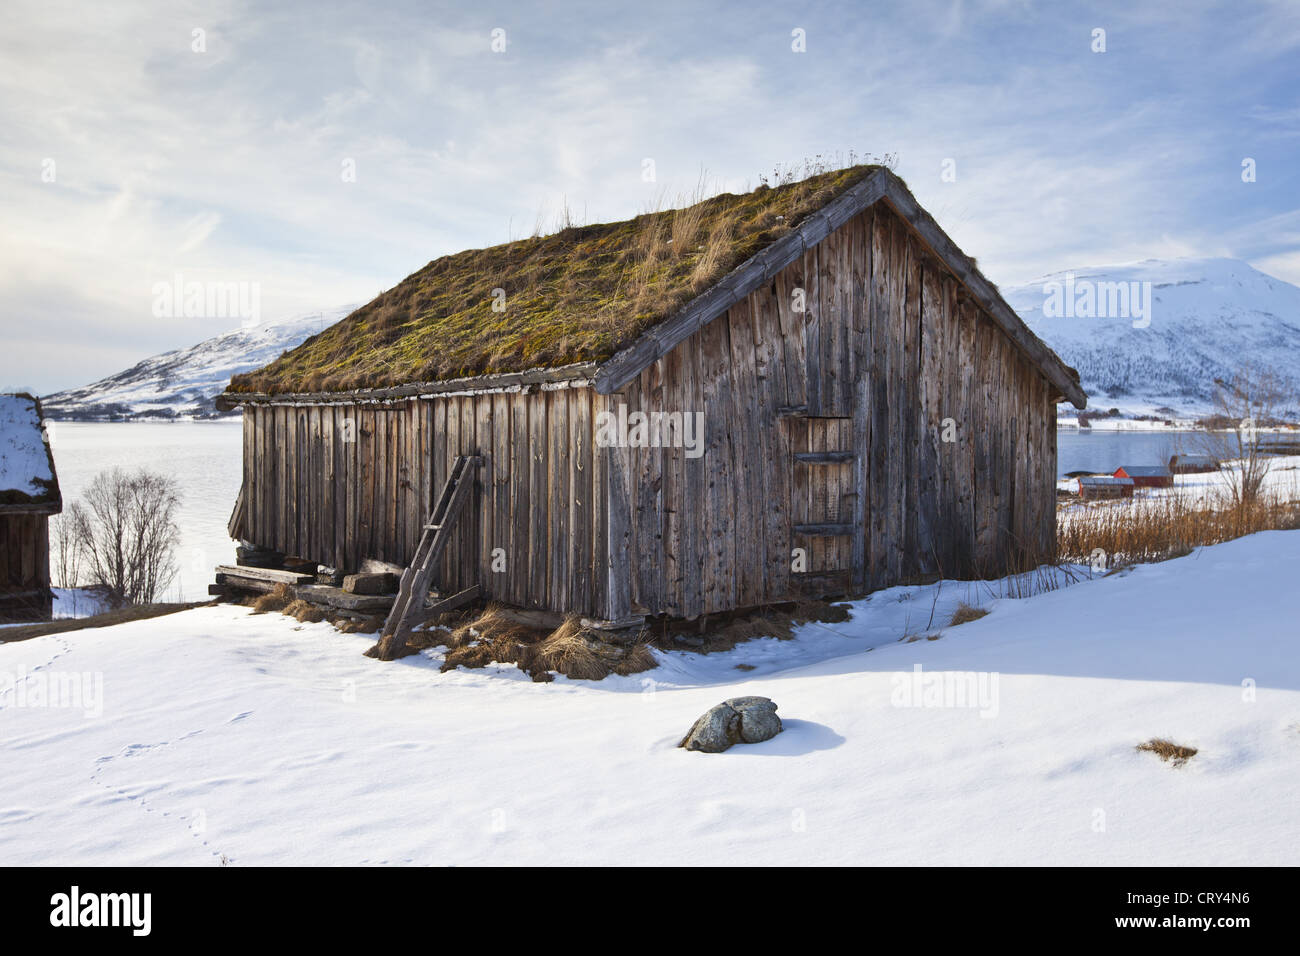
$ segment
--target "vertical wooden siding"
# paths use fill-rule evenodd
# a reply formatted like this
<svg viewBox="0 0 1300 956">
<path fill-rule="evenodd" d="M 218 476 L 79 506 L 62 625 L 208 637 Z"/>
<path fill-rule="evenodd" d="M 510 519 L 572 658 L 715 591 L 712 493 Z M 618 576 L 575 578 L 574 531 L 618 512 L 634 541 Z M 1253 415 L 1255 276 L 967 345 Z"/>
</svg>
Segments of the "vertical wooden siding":
<svg viewBox="0 0 1300 956">
<path fill-rule="evenodd" d="M 791 568 L 791 548 L 808 546 L 814 572 L 847 565 L 854 590 L 874 589 L 939 573 L 952 577 L 1002 573 L 1013 557 L 1050 552 L 1054 536 L 1055 410 L 1050 386 L 901 219 L 879 203 L 838 230 L 759 290 L 685 341 L 612 398 L 637 411 L 704 412 L 706 453 L 692 460 L 679 448 L 629 449 L 628 468 L 634 479 L 628 511 L 630 605 L 637 610 L 686 617 L 796 597 L 804 590 Z M 793 463 L 794 451 L 827 449 L 807 447 L 809 431 L 782 424 L 795 409 L 814 419 L 843 419 L 835 435 L 859 455 L 819 492 L 840 496 L 833 509 L 810 502 L 808 480 Z M 791 527 L 817 509 L 851 518 L 854 535 L 809 541 L 791 536 Z"/>
<path fill-rule="evenodd" d="M 452 591 L 478 582 L 490 598 L 522 606 L 605 614 L 609 574 L 608 508 L 596 508 L 597 468 L 603 459 L 592 451 L 594 406 L 607 400 L 584 387 L 555 390 L 441 397 L 359 405 L 262 405 L 245 408 L 244 469 L 245 517 L 241 535 L 262 546 L 349 571 L 368 557 L 404 566 L 414 552 L 432 500 L 440 490 L 456 455 L 479 455 L 475 492 L 456 529 L 435 583 Z"/>
<path fill-rule="evenodd" d="M 24 591 L 48 587 L 50 583 L 49 568 L 48 515 L 29 513 L 0 514 L 0 590 Z"/>
</svg>

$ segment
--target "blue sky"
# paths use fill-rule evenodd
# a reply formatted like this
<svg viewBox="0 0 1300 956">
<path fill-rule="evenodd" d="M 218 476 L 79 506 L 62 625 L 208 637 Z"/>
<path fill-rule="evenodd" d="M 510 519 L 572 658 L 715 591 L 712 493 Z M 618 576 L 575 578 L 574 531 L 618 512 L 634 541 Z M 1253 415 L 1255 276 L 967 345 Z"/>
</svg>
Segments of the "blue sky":
<svg viewBox="0 0 1300 956">
<path fill-rule="evenodd" d="M 130 3 L 96 4 L 9 0 L 0 48 L 0 313 L 9 346 L 0 356 L 0 387 L 29 386 L 43 393 L 83 383 L 239 324 L 229 318 L 156 318 L 152 286 L 180 274 L 188 281 L 258 283 L 264 319 L 366 300 L 439 255 L 527 236 L 540 218 L 549 229 L 565 202 L 584 221 L 619 220 L 692 191 L 704 170 L 712 190 L 750 188 L 776 165 L 849 152 L 897 155 L 897 173 L 993 282 L 1008 286 L 1057 270 L 1154 257 L 1230 255 L 1300 284 L 1300 3 L 929 3 L 381 4 Z M 1256 160 L 1257 181 L 1241 182 L 1243 158 Z M 491 50 L 493 29 L 505 30 L 505 52 Z M 791 50 L 795 29 L 805 31 L 806 52 Z M 1097 28 L 1105 30 L 1106 52 L 1091 51 Z M 655 182 L 642 180 L 645 159 L 654 160 Z M 355 182 L 343 182 L 344 161 L 355 162 Z M 956 180 L 940 178 L 947 159 L 955 162 Z M 205 51 L 193 50 L 195 29 L 204 30 Z"/>
</svg>

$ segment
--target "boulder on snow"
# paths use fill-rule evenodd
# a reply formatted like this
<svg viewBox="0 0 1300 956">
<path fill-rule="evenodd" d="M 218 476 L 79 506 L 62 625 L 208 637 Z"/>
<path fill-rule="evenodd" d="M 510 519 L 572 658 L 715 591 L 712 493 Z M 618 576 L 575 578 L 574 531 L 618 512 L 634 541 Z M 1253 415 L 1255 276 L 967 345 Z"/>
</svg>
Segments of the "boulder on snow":
<svg viewBox="0 0 1300 956">
<path fill-rule="evenodd" d="M 690 750 L 711 753 L 723 752 L 736 743 L 755 743 L 772 738 L 783 730 L 780 718 L 776 715 L 777 705 L 767 697 L 747 696 L 730 699 L 713 707 L 699 718 L 678 746 Z"/>
</svg>

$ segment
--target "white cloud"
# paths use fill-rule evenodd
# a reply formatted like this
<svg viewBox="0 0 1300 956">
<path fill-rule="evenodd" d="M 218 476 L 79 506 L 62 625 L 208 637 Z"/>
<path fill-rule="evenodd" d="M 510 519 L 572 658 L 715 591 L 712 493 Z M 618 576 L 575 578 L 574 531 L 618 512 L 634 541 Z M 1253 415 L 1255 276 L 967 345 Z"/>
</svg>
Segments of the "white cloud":
<svg viewBox="0 0 1300 956">
<path fill-rule="evenodd" d="M 555 11 L 525 6 L 458 13 L 399 3 L 378 16 L 362 6 L 306 5 L 273 13 L 239 2 L 99 5 L 16 0 L 0 40 L 0 204 L 0 302 L 6 324 L 23 329 L 31 351 L 4 357 L 48 391 L 118 370 L 125 359 L 189 343 L 220 328 L 158 323 L 148 312 L 150 287 L 173 276 L 260 283 L 264 315 L 288 314 L 368 298 L 438 255 L 528 234 L 540 210 L 553 217 L 564 202 L 589 221 L 630 217 L 661 197 L 690 193 L 704 168 L 720 188 L 740 190 L 779 163 L 842 150 L 901 153 L 900 170 L 920 199 L 996 282 L 1008 283 L 1075 265 L 1170 254 L 1237 254 L 1291 269 L 1298 225 L 1276 189 L 1288 155 L 1261 145 L 1259 189 L 1229 193 L 1245 127 L 1283 129 L 1295 104 L 1276 95 L 1295 21 L 1286 11 L 1249 16 L 1230 42 L 1212 42 L 1225 14 L 1207 6 L 1195 17 L 1118 7 L 1107 16 L 1115 55 L 1089 56 L 1084 26 L 1032 5 L 941 1 L 863 15 L 852 3 L 801 10 L 796 20 L 809 30 L 808 53 L 789 50 L 793 12 L 775 5 L 702 16 L 697 3 Z M 507 53 L 491 53 L 488 34 L 497 25 L 507 29 Z M 939 163 L 948 156 L 958 161 L 957 183 L 939 182 Z M 190 50 L 195 27 L 206 29 L 207 52 Z M 44 158 L 57 161 L 56 182 L 40 181 Z M 658 181 L 643 183 L 641 162 L 654 159 Z M 356 182 L 342 181 L 343 160 L 355 161 Z M 66 360 L 71 340 L 84 343 L 76 363 Z"/>
</svg>

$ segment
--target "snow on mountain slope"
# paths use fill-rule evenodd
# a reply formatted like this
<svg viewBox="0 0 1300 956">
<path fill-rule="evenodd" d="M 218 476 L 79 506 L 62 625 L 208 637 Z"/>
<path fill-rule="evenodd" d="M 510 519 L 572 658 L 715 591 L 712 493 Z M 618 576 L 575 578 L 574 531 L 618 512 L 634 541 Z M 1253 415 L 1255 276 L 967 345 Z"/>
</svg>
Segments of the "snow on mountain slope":
<svg viewBox="0 0 1300 956">
<path fill-rule="evenodd" d="M 1128 317 L 1065 317 L 1051 314 L 1045 284 L 1066 282 L 1067 272 L 1054 273 L 1026 284 L 1002 289 L 1003 296 L 1037 334 L 1078 371 L 1093 408 L 1119 407 L 1125 414 L 1148 414 L 1170 407 L 1176 417 L 1196 417 L 1212 410 L 1213 379 L 1231 375 L 1240 360 L 1251 359 L 1271 366 L 1290 379 L 1295 394 L 1300 395 L 1300 288 L 1260 272 L 1240 260 L 1227 259 L 1149 260 L 1136 263 L 1070 271 L 1075 290 L 1105 282 L 1150 283 L 1150 323 Z M 164 353 L 91 385 L 61 392 L 44 399 L 47 418 L 97 420 L 137 417 L 205 416 L 214 414 L 212 400 L 236 373 L 259 367 L 353 311 L 354 305 L 228 332 L 187 349 Z M 1288 415 L 1300 419 L 1299 399 Z"/>
<path fill-rule="evenodd" d="M 89 385 L 53 394 L 42 400 L 47 418 L 63 420 L 116 420 L 136 418 L 209 417 L 216 415 L 212 402 L 234 374 L 258 368 L 349 314 L 357 305 L 314 312 L 279 321 L 268 321 L 227 332 L 194 345 L 148 358 L 133 367 Z"/>
<path fill-rule="evenodd" d="M 1290 380 L 1293 392 L 1300 392 L 1300 288 L 1260 272 L 1240 260 L 1220 258 L 1181 258 L 1072 270 L 1074 288 L 1107 282 L 1150 283 L 1150 325 L 1135 317 L 1084 317 L 1055 315 L 1045 285 L 1067 282 L 1067 272 L 1054 273 L 1023 285 L 1002 289 L 1002 294 L 1032 330 L 1079 372 L 1091 407 L 1116 407 L 1129 414 L 1149 413 L 1166 406 L 1186 418 L 1212 411 L 1213 379 L 1231 375 L 1238 364 L 1247 359 L 1271 366 Z"/>
</svg>

